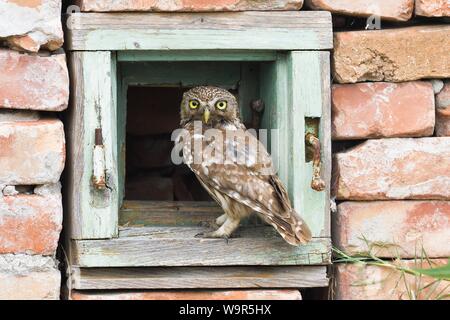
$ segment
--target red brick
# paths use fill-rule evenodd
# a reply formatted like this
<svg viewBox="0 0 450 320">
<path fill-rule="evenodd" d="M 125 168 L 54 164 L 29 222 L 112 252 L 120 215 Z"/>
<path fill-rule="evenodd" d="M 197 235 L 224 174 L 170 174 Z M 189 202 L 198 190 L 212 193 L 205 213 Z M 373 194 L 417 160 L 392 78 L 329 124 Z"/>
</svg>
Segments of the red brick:
<svg viewBox="0 0 450 320">
<path fill-rule="evenodd" d="M 58 186 L 52 193 L 40 195 L 36 194 L 20 194 L 12 196 L 0 196 L 0 254 L 11 253 L 21 253 L 47 255 L 55 255 L 59 237 L 62 227 L 62 203 L 60 190 Z"/>
<path fill-rule="evenodd" d="M 419 16 L 434 17 L 450 17 L 450 3 L 446 0 L 415 0 L 415 14 Z"/>
<path fill-rule="evenodd" d="M 446 200 L 450 199 L 450 138 L 443 137 L 411 139 L 413 138 L 369 140 L 347 151 L 335 154 L 334 163 L 334 192 L 338 200 L 374 200 L 397 199 L 413 199 Z"/>
<path fill-rule="evenodd" d="M 326 10 L 337 14 L 361 17 L 367 17 L 372 15 L 376 15 L 384 19 L 388 20 L 405 21 L 410 19 L 412 15 L 414 6 L 414 0 L 370 0 L 372 1 L 362 0 L 305 0 L 305 6 L 315 10 Z"/>
<path fill-rule="evenodd" d="M 61 273 L 57 270 L 51 270 L 53 271 L 41 272 L 32 272 L 26 275 L 20 275 L 2 274 L 0 271 L 0 300 L 58 300 L 60 293 L 60 283 Z"/>
<path fill-rule="evenodd" d="M 0 123 L 0 169 L 0 184 L 7 185 L 25 185 L 50 184 L 58 182 L 62 171 L 64 167 L 65 157 L 65 142 L 63 126 L 61 120 L 41 120 L 37 121 L 17 122 L 8 122 Z"/>
<path fill-rule="evenodd" d="M 65 54 L 58 54 L 46 57 L 33 55 L 23 54 L 10 50 L 0 49 L 0 108 L 24 109 L 50 111 L 61 111 L 67 108 L 69 95 L 69 78 Z"/>
<path fill-rule="evenodd" d="M 436 299 L 441 296 L 450 294 L 450 287 L 446 281 L 442 281 L 434 284 L 427 288 L 426 285 L 431 284 L 435 280 L 427 276 L 418 276 L 407 274 L 402 275 L 402 272 L 390 268 L 377 266 L 370 266 L 359 264 L 348 264 L 340 263 L 335 265 L 335 279 L 334 291 L 336 300 L 387 300 Z M 421 263 L 420 259 L 416 260 L 404 260 L 397 262 L 399 265 L 411 268 L 434 268 L 443 266 L 447 263 L 447 259 L 439 259 L 431 260 L 430 264 L 426 262 Z"/>
<path fill-rule="evenodd" d="M 351 83 L 367 81 L 378 81 L 399 82 L 430 78 L 450 78 L 450 42 L 448 38 L 450 30 L 450 25 L 428 25 L 403 28 L 376 30 L 341 32 L 334 33 L 333 73 L 335 81 L 342 83 Z"/>
<path fill-rule="evenodd" d="M 241 290 L 213 291 L 207 290 L 209 291 L 134 291 L 126 292 L 106 291 L 93 293 L 80 291 L 72 291 L 72 299 L 75 300 L 301 300 L 301 293 L 297 290 Z"/>
<path fill-rule="evenodd" d="M 63 43 L 63 34 L 61 20 L 61 0 L 2 0 L 0 3 L 0 12 L 2 13 L 0 21 L 0 39 L 5 39 L 9 45 L 13 48 L 35 52 L 38 52 L 40 48 L 45 48 L 53 51 L 61 47 Z"/>
<path fill-rule="evenodd" d="M 450 136 L 450 83 L 448 80 L 444 85 L 443 89 L 437 94 L 436 99 L 436 136 Z"/>
<path fill-rule="evenodd" d="M 351 255 L 368 253 L 369 249 L 378 257 L 392 257 L 413 258 L 424 249 L 428 257 L 437 258 L 450 257 L 450 201 L 376 201 L 374 202 L 343 202 L 338 205 L 338 211 L 333 218 L 333 240 L 335 245 Z"/>
<path fill-rule="evenodd" d="M 332 137 L 336 140 L 362 139 L 386 137 L 410 137 L 431 136 L 434 130 L 435 118 L 435 109 L 433 88 L 430 82 L 417 81 L 402 83 L 365 83 L 338 85 L 333 85 L 332 96 Z"/>
<path fill-rule="evenodd" d="M 6 255 L 0 255 L 0 300 L 58 300 L 60 295 L 61 273 L 57 268 L 52 257 L 32 256 L 18 254 L 12 255 L 8 254 Z"/>
<path fill-rule="evenodd" d="M 234 11 L 257 10 L 299 10 L 303 4 L 303 0 L 267 0 L 263 1 L 245 0 L 170 0 L 166 1 L 152 0 L 133 1 L 123 0 L 112 1 L 104 0 L 77 0 L 76 2 L 80 7 L 82 11 L 93 11 L 97 12 L 112 11 L 185 11 L 189 12 L 194 11 Z"/>
</svg>

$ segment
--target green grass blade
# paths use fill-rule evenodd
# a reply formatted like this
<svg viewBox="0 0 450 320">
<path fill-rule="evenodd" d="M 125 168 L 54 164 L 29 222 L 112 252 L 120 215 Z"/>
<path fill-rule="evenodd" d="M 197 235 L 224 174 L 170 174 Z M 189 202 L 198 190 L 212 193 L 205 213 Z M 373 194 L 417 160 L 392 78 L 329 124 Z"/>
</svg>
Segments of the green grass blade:
<svg viewBox="0 0 450 320">
<path fill-rule="evenodd" d="M 441 267 L 422 269 L 418 268 L 414 268 L 415 271 L 421 274 L 429 276 L 433 278 L 443 280 L 450 281 L 450 259 L 449 259 L 446 265 Z"/>
</svg>

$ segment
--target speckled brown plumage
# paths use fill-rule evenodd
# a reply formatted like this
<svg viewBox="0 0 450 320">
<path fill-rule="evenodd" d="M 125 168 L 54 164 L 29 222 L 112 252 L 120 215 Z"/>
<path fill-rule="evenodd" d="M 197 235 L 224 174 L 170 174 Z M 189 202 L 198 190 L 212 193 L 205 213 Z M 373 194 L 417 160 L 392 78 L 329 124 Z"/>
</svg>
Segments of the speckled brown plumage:
<svg viewBox="0 0 450 320">
<path fill-rule="evenodd" d="M 247 131 L 239 118 L 238 104 L 235 97 L 229 92 L 223 89 L 215 87 L 197 87 L 185 92 L 181 105 L 181 125 L 190 134 L 181 138 L 184 161 L 195 174 L 204 187 L 223 209 L 225 214 L 216 219 L 216 224 L 220 226 L 216 231 L 203 233 L 202 237 L 229 237 L 239 225 L 241 219 L 254 212 L 274 227 L 287 242 L 293 245 L 298 245 L 308 242 L 311 238 L 311 232 L 306 224 L 293 209 L 286 189 L 274 171 L 271 158 L 262 143 Z M 212 139 L 208 136 L 207 129 L 213 129 L 222 134 L 223 139 Z M 195 128 L 201 121 L 205 122 L 204 112 L 208 113 L 207 123 L 202 123 L 202 129 L 199 133 Z M 225 101 L 227 105 L 225 110 L 219 110 L 216 105 L 220 101 Z M 195 153 L 194 145 L 202 145 L 201 154 Z M 198 105 L 194 110 L 189 106 L 192 100 L 198 101 Z"/>
</svg>

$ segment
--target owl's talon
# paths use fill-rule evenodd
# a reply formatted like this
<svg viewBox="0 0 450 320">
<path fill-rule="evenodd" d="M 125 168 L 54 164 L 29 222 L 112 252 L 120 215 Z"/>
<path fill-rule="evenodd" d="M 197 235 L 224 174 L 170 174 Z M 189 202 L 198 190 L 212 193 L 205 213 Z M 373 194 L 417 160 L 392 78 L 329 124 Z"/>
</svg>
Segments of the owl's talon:
<svg viewBox="0 0 450 320">
<path fill-rule="evenodd" d="M 208 221 L 202 221 L 198 223 L 198 226 L 212 229 L 217 229 L 221 226 L 218 226 L 216 223 Z"/>
<path fill-rule="evenodd" d="M 193 237 L 198 238 L 204 238 L 205 233 L 203 232 L 201 232 L 197 234 Z"/>
<path fill-rule="evenodd" d="M 218 239 L 222 238 L 222 239 L 226 240 L 226 241 L 228 245 L 228 242 L 231 237 L 230 235 L 224 234 L 220 234 L 214 231 L 215 232 L 201 232 L 195 235 L 194 237 L 197 238 L 205 238 L 214 239 Z"/>
</svg>

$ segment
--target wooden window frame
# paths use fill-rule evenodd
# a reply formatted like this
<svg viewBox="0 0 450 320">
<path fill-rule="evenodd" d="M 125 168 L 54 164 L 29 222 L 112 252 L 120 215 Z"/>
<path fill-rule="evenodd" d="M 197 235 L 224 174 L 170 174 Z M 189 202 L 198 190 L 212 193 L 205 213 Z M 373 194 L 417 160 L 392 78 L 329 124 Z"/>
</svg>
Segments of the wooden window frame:
<svg viewBox="0 0 450 320">
<path fill-rule="evenodd" d="M 308 270 L 298 265 L 328 265 L 331 259 L 329 197 L 331 169 L 329 51 L 332 47 L 331 19 L 328 12 L 244 12 L 214 14 L 143 14 L 77 13 L 70 16 L 71 28 L 68 33 L 72 82 L 72 95 L 67 127 L 68 135 L 67 206 L 66 225 L 69 235 L 67 246 L 71 266 L 80 279 L 82 273 L 85 280 L 92 276 L 92 268 L 131 267 L 157 267 L 190 268 L 194 266 L 222 266 L 217 268 L 234 268 L 238 266 L 261 266 L 290 268 L 303 274 Z M 280 176 L 286 183 L 296 209 L 301 213 L 312 229 L 314 239 L 309 244 L 297 247 L 290 246 L 274 233 L 260 229 L 256 232 L 268 233 L 265 238 L 258 238 L 249 233 L 226 244 L 220 240 L 205 240 L 193 238 L 189 232 L 177 238 L 154 236 L 171 230 L 140 227 L 119 229 L 119 212 L 123 195 L 124 175 L 123 170 L 124 142 L 123 131 L 117 124 L 125 124 L 124 113 L 118 110 L 124 96 L 122 91 L 127 85 L 117 64 L 126 61 L 268 61 L 261 83 L 262 98 L 267 104 L 277 106 L 271 113 L 268 126 L 281 129 L 280 139 L 290 143 L 280 145 Z M 321 142 L 322 175 L 326 183 L 326 190 L 319 192 L 311 189 L 312 161 L 306 161 L 305 135 L 308 131 L 316 134 Z M 98 190 L 92 184 L 93 152 L 96 128 L 102 128 L 105 154 L 106 189 Z M 325 283 L 325 267 L 316 267 L 324 277 L 315 281 L 316 285 Z M 190 21 L 183 30 L 172 27 Z M 185 39 L 201 39 L 195 42 L 195 47 Z M 139 268 L 136 275 L 142 277 L 143 268 Z M 180 248 L 186 250 L 184 255 L 179 256 Z"/>
</svg>

